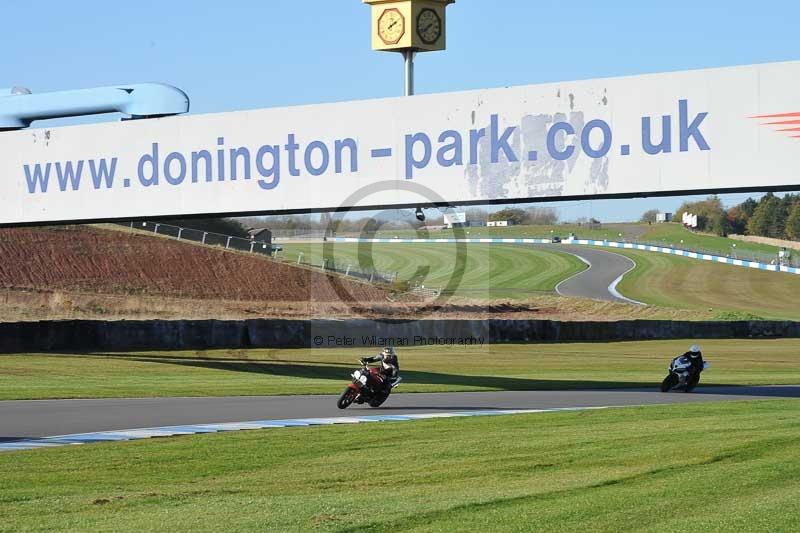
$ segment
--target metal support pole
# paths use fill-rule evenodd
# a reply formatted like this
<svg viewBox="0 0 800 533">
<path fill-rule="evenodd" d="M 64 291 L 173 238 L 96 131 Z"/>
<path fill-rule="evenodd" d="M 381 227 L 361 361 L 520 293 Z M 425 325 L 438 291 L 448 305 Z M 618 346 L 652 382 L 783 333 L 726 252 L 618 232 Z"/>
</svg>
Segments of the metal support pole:
<svg viewBox="0 0 800 533">
<path fill-rule="evenodd" d="M 405 96 L 410 96 L 414 95 L 414 60 L 415 52 L 411 50 L 403 51 L 405 66 Z"/>
</svg>

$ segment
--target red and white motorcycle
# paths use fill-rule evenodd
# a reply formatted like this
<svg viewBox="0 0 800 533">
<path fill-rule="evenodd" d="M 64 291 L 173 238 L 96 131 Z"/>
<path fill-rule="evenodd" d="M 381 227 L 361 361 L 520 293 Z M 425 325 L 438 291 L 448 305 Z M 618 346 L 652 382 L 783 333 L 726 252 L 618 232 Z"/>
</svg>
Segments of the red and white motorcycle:
<svg viewBox="0 0 800 533">
<path fill-rule="evenodd" d="M 336 405 L 341 409 L 345 409 L 353 403 L 362 404 L 366 403 L 372 407 L 378 407 L 384 403 L 388 398 L 392 390 L 399 385 L 402 377 L 389 384 L 386 379 L 381 373 L 379 368 L 373 367 L 369 367 L 366 363 L 361 362 L 362 367 L 351 374 L 352 382 L 345 388 Z"/>
</svg>

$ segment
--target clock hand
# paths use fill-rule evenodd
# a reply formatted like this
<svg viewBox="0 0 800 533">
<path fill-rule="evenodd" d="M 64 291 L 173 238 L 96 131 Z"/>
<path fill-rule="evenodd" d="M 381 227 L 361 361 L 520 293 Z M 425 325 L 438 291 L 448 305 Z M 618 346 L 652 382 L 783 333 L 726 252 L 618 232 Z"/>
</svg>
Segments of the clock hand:
<svg viewBox="0 0 800 533">
<path fill-rule="evenodd" d="M 395 21 L 390 24 L 387 29 L 390 30 L 400 21 L 395 20 Z"/>
<path fill-rule="evenodd" d="M 431 23 L 422 30 L 422 33 L 425 33 L 434 26 L 434 23 Z"/>
</svg>

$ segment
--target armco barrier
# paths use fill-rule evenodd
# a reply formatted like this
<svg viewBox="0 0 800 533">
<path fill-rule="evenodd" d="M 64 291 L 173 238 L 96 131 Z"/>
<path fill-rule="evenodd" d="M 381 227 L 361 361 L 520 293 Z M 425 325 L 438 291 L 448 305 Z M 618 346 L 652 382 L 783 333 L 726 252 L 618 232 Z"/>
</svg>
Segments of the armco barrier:
<svg viewBox="0 0 800 533">
<path fill-rule="evenodd" d="M 737 321 L 723 322 L 705 322 L 642 320 L 632 320 L 613 322 L 566 322 L 543 320 L 425 320 L 418 321 L 324 320 L 296 320 L 263 319 L 242 321 L 58 321 L 15 323 L 0 323 L 0 353 L 77 352 L 234 348 L 375 347 L 384 344 L 404 346 L 469 343 L 474 344 L 573 341 L 589 342 L 668 339 L 756 338 L 800 337 L 800 322 Z"/>
<path fill-rule="evenodd" d="M 654 252 L 725 264 L 774 272 L 782 272 L 794 274 L 800 274 L 800 268 L 794 267 L 768 264 L 719 256 L 660 246 L 621 242 L 578 239 L 564 239 L 561 244 L 574 245 L 583 245 Z M 367 239 L 343 237 L 332 238 L 333 242 L 350 243 L 364 242 L 396 244 L 432 244 L 451 243 L 486 244 L 551 244 L 551 240 L 547 239 L 525 238 L 476 238 L 454 239 L 405 239 L 379 238 Z"/>
</svg>

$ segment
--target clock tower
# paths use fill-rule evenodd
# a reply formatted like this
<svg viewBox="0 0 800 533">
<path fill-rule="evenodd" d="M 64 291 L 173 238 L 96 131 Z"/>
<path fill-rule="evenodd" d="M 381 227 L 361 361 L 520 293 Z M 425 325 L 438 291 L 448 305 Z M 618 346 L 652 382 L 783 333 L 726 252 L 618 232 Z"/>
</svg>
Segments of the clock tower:
<svg viewBox="0 0 800 533">
<path fill-rule="evenodd" d="M 456 0 L 362 0 L 372 7 L 372 49 L 379 51 L 391 51 L 408 53 L 419 52 L 440 51 L 446 49 L 446 7 Z"/>
</svg>

